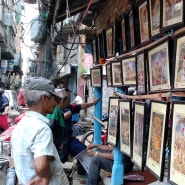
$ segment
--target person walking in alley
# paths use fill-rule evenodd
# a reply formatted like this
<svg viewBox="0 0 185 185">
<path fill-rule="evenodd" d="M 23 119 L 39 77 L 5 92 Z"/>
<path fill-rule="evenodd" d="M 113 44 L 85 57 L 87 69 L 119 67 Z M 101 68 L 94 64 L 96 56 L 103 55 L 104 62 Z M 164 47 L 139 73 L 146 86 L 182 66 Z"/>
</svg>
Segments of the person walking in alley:
<svg viewBox="0 0 185 185">
<path fill-rule="evenodd" d="M 20 111 L 21 114 L 22 112 L 22 111 L 26 104 L 23 93 L 25 91 L 22 89 L 21 88 L 18 94 L 17 99 L 16 109 L 19 111 Z"/>
<path fill-rule="evenodd" d="M 53 136 L 50 127 L 48 118 L 44 117 L 49 113 L 52 113 L 55 107 L 57 101 L 60 99 L 55 92 L 54 85 L 50 80 L 44 78 L 38 77 L 30 78 L 24 92 L 24 97 L 29 107 L 29 111 L 26 112 L 24 117 L 20 121 L 16 127 L 12 134 L 11 141 L 11 156 L 15 165 L 15 169 L 19 184 L 26 185 L 69 185 L 69 183 L 66 174 L 65 174 L 57 151 L 55 146 L 53 142 Z"/>
</svg>

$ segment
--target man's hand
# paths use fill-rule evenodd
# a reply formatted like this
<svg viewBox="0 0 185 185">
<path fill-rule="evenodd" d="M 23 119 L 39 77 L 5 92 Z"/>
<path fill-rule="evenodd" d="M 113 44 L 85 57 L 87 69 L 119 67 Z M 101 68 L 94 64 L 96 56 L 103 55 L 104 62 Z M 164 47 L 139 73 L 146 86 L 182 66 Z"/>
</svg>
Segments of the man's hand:
<svg viewBox="0 0 185 185">
<path fill-rule="evenodd" d="M 90 156 L 95 156 L 95 151 L 92 149 L 87 149 L 86 154 Z"/>
<path fill-rule="evenodd" d="M 101 98 L 95 98 L 94 97 L 93 102 L 95 106 L 96 104 L 99 100 Z"/>
<path fill-rule="evenodd" d="M 95 144 L 91 144 L 87 146 L 87 149 L 92 149 L 96 147 L 96 145 Z"/>
<path fill-rule="evenodd" d="M 33 178 L 28 185 L 48 185 L 49 183 L 48 179 L 37 176 Z"/>
</svg>

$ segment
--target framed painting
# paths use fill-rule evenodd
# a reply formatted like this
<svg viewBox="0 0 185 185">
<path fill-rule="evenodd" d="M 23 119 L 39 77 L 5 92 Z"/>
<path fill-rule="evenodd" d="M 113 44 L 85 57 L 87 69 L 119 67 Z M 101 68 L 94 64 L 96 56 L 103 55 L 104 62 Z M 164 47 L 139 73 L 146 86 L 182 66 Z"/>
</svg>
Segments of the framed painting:
<svg viewBox="0 0 185 185">
<path fill-rule="evenodd" d="M 123 86 L 135 86 L 136 84 L 136 57 L 130 57 L 128 58 L 122 59 L 121 63 L 122 65 L 122 72 Z"/>
<path fill-rule="evenodd" d="M 166 0 L 162 0 L 162 28 L 160 29 L 165 29 L 163 30 L 170 29 L 175 27 L 179 27 L 184 25 L 184 7 L 185 9 L 184 2 L 185 4 L 184 0 L 172 1 Z"/>
<path fill-rule="evenodd" d="M 123 53 L 125 53 L 127 49 L 126 42 L 127 44 L 126 37 L 126 20 L 125 13 L 121 21 L 121 29 L 122 43 L 122 49 Z"/>
<path fill-rule="evenodd" d="M 109 97 L 109 103 L 108 110 L 109 114 L 108 119 L 108 128 L 107 143 L 108 143 L 113 146 L 116 146 L 117 144 L 118 123 L 118 113 L 119 109 L 118 106 L 118 102 L 119 98 L 117 97 Z"/>
<path fill-rule="evenodd" d="M 169 91 L 171 87 L 170 84 L 170 69 L 169 50 L 169 39 L 167 38 L 154 46 L 150 49 L 148 51 L 148 59 L 149 85 L 149 93 L 156 92 L 165 91 Z"/>
<path fill-rule="evenodd" d="M 161 0 L 148 0 L 149 8 L 149 12 L 150 32 L 151 37 L 158 36 L 156 35 L 160 34 L 161 20 Z"/>
<path fill-rule="evenodd" d="M 107 86 L 110 87 L 112 86 L 112 80 L 111 67 L 111 63 L 107 63 L 109 64 L 106 64 L 106 72 L 107 82 Z"/>
<path fill-rule="evenodd" d="M 171 150 L 169 158 L 169 181 L 171 184 L 182 185 L 184 184 L 185 180 L 185 173 L 184 169 L 185 165 L 185 122 L 185 111 L 184 113 L 185 107 L 185 102 L 181 102 L 175 101 L 177 102 L 172 102 L 172 118 L 171 137 Z"/>
<path fill-rule="evenodd" d="M 93 63 L 96 64 L 98 60 L 97 51 L 97 38 L 94 38 L 92 42 L 93 56 Z"/>
<path fill-rule="evenodd" d="M 115 40 L 115 26 L 116 25 L 112 26 L 105 31 L 105 36 L 106 52 L 106 57 L 109 58 L 113 56 L 115 51 L 115 42 L 114 44 Z"/>
<path fill-rule="evenodd" d="M 131 100 L 127 99 L 119 100 L 119 114 L 120 132 L 120 151 L 124 153 L 129 156 L 131 156 L 132 137 L 132 127 L 131 112 Z"/>
<path fill-rule="evenodd" d="M 98 46 L 98 58 L 105 58 L 105 51 L 104 53 L 105 49 L 104 46 L 105 48 L 104 43 L 104 38 L 103 33 L 99 33 L 101 34 L 98 34 L 97 38 Z"/>
<path fill-rule="evenodd" d="M 173 81 L 172 90 L 175 91 L 180 91 L 185 90 L 185 34 L 182 34 L 174 38 L 174 65 L 173 69 L 174 69 Z"/>
<path fill-rule="evenodd" d="M 145 137 L 146 131 L 145 133 L 146 127 L 146 122 L 145 124 L 146 116 L 145 118 L 146 110 L 146 104 L 143 102 L 136 102 L 135 100 L 134 105 L 134 113 L 133 118 L 134 116 L 133 125 L 133 136 L 132 153 L 132 160 L 137 167 L 142 171 L 144 170 L 145 162 L 145 154 L 146 150 L 145 143 Z"/>
<path fill-rule="evenodd" d="M 162 181 L 164 173 L 165 157 L 165 152 L 167 132 L 168 121 L 169 109 L 169 104 L 168 102 L 160 101 L 151 101 L 151 105 L 149 129 L 148 143 L 147 147 L 146 164 L 146 168 L 150 170 L 158 179 L 158 180 Z"/>
<path fill-rule="evenodd" d="M 90 68 L 90 72 L 91 82 L 91 86 L 94 87 L 101 87 L 102 85 L 102 67 L 101 66 L 99 67 Z"/>
<path fill-rule="evenodd" d="M 139 16 L 140 32 L 140 39 L 141 43 L 142 43 L 149 40 L 149 19 L 148 8 L 148 4 L 147 0 L 143 1 L 138 7 Z"/>
<path fill-rule="evenodd" d="M 145 50 L 141 52 L 136 55 L 136 90 L 138 94 L 146 94 L 147 92 L 147 78 L 146 63 L 147 63 L 146 60 L 146 54 Z"/>
<path fill-rule="evenodd" d="M 121 61 L 112 61 L 111 64 L 111 72 L 112 86 L 114 87 L 118 87 L 123 85 L 122 80 L 122 74 L 121 65 Z"/>
<path fill-rule="evenodd" d="M 134 19 L 133 10 L 132 8 L 128 15 L 129 25 L 130 40 L 130 49 L 134 48 L 135 46 L 135 32 L 134 28 L 135 30 L 134 25 Z"/>
</svg>

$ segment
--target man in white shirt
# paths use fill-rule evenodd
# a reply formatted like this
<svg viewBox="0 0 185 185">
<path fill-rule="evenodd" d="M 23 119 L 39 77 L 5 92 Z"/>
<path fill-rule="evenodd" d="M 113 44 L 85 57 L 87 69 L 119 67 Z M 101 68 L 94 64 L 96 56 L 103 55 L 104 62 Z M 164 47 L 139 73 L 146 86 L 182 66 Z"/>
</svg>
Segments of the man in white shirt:
<svg viewBox="0 0 185 185">
<path fill-rule="evenodd" d="M 43 78 L 31 78 L 27 86 L 24 91 L 24 96 L 27 103 L 29 107 L 29 109 L 16 127 L 12 134 L 11 141 L 11 156 L 14 162 L 15 167 L 15 171 L 18 179 L 18 183 L 22 185 L 62 185 L 69 185 L 68 180 L 64 171 L 56 148 L 53 142 L 53 135 L 49 124 L 49 120 L 45 115 L 49 113 L 51 114 L 60 98 L 55 92 L 54 85 L 50 80 Z"/>
</svg>

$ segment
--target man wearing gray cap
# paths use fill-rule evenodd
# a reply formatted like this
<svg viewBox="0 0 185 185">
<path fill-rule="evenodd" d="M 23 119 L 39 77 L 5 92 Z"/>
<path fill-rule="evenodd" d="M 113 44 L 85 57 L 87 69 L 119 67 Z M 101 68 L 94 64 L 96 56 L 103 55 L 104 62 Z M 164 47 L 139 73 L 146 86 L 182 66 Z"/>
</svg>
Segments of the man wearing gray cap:
<svg viewBox="0 0 185 185">
<path fill-rule="evenodd" d="M 11 141 L 11 157 L 13 158 L 15 167 L 16 174 L 18 178 L 18 183 L 22 185 L 69 185 L 68 179 L 65 174 L 57 151 L 53 141 L 52 131 L 51 131 L 48 118 L 44 117 L 49 113 L 52 113 L 56 105 L 56 101 L 61 99 L 57 95 L 54 88 L 53 84 L 50 80 L 40 77 L 36 77 L 29 80 L 24 92 L 24 96 L 29 108 L 29 109 L 16 127 L 12 134 Z"/>
</svg>

